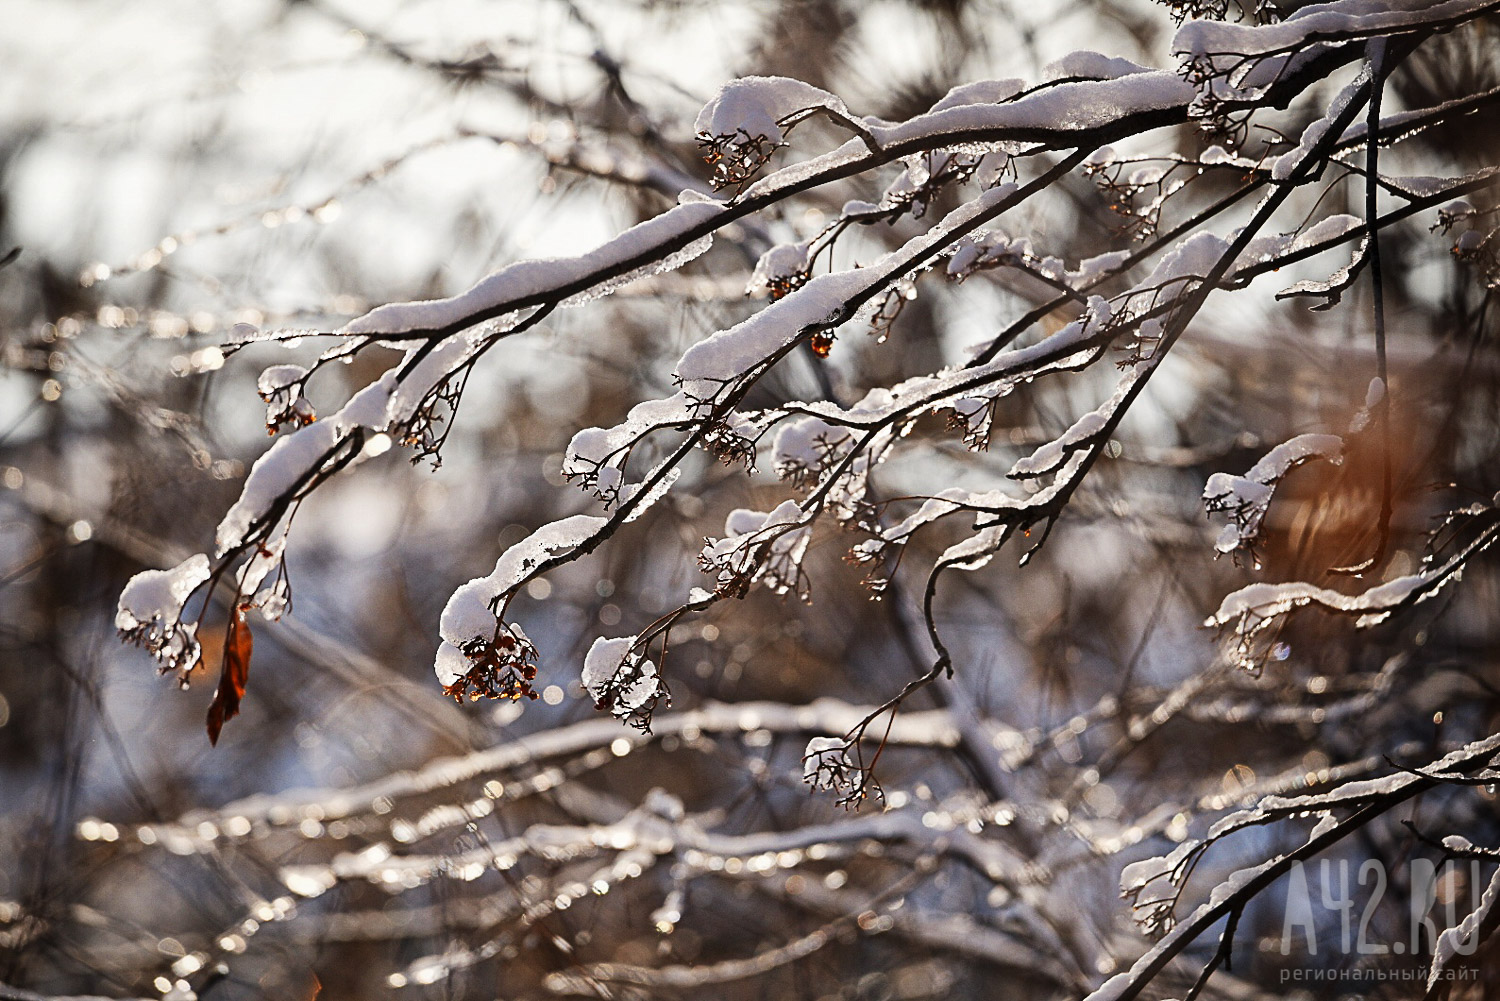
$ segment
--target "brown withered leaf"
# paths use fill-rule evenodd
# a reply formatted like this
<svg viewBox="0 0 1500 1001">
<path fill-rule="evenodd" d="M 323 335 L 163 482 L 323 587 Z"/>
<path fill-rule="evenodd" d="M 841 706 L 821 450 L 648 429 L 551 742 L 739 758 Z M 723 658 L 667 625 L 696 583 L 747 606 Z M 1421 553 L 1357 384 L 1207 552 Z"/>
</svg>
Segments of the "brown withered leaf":
<svg viewBox="0 0 1500 1001">
<path fill-rule="evenodd" d="M 208 711 L 206 727 L 212 745 L 216 745 L 223 724 L 238 715 L 240 702 L 245 692 L 253 645 L 252 633 L 245 619 L 243 609 L 236 608 L 229 622 L 225 637 L 223 663 L 218 687 Z"/>
</svg>

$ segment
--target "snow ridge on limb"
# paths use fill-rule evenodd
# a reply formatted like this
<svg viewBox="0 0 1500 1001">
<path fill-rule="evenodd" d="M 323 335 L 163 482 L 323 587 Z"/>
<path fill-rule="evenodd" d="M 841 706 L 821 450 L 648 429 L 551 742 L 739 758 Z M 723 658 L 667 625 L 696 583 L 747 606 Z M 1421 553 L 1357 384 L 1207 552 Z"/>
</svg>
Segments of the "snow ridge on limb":
<svg viewBox="0 0 1500 1001">
<path fill-rule="evenodd" d="M 1441 932 L 1434 946 L 1434 952 L 1426 985 L 1426 990 L 1431 991 L 1460 956 L 1471 956 L 1476 952 L 1482 939 L 1481 930 L 1489 917 L 1500 894 L 1500 868 L 1490 878 L 1483 892 L 1478 905 L 1460 923 Z"/>
<path fill-rule="evenodd" d="M 756 181 L 732 204 L 695 198 L 658 217 L 635 226 L 590 253 L 573 258 L 520 262 L 499 270 L 457 296 L 435 300 L 385 304 L 349 322 L 338 333 L 376 337 L 428 336 L 551 299 L 563 299 L 624 275 L 643 275 L 653 262 L 774 201 L 826 180 L 833 180 L 921 150 L 972 142 L 1020 141 L 1058 149 L 1108 142 L 1113 134 L 1129 135 L 1135 117 L 1162 115 L 1161 126 L 1184 120 L 1196 91 L 1173 73 L 1162 71 L 1137 72 L 1137 66 L 1091 53 L 1075 53 L 1056 66 L 1061 73 L 1113 74 L 1105 79 L 1070 79 L 1004 99 L 1006 80 L 986 88 L 958 88 L 929 112 L 899 124 L 853 117 L 836 97 L 812 86 L 781 78 L 751 78 L 782 81 L 770 89 L 775 100 L 751 87 L 726 102 L 707 106 L 699 120 L 701 128 L 733 128 L 736 115 L 745 114 L 749 123 L 763 129 L 785 99 L 799 96 L 856 126 L 864 125 L 877 150 L 858 137 L 834 151 L 780 169 Z M 1293 88 L 1306 81 L 1282 81 Z"/>
<path fill-rule="evenodd" d="M 943 251 L 946 235 L 1004 208 L 1018 195 L 1014 184 L 993 188 L 949 213 L 938 224 L 866 267 L 816 276 L 739 323 L 692 345 L 680 358 L 673 373 L 683 388 L 671 397 L 635 405 L 622 423 L 610 428 L 587 428 L 574 435 L 564 459 L 564 473 L 607 503 L 617 500 L 631 448 L 654 431 L 681 428 L 708 415 L 806 335 L 809 328 L 847 320 L 850 304 L 868 297 L 892 281 L 898 271 L 914 264 L 919 267 Z M 738 413 L 727 416 L 710 444 L 726 456 L 738 447 L 741 454 L 753 455 L 751 439 L 739 432 L 755 433 L 754 423 Z"/>
<path fill-rule="evenodd" d="M 707 252 L 713 222 L 725 212 L 722 204 L 711 200 L 691 200 L 632 227 L 588 253 L 576 257 L 520 261 L 497 270 L 461 294 L 440 299 L 382 305 L 347 323 L 335 333 L 348 336 L 391 337 L 417 332 L 428 334 L 466 325 L 518 308 L 515 304 L 555 297 L 567 305 L 571 296 L 581 302 L 633 280 L 673 270 Z M 653 251 L 680 242 L 682 248 L 653 257 Z"/>
<path fill-rule="evenodd" d="M 1364 40 L 1443 30 L 1500 8 L 1497 0 L 1442 0 L 1436 3 L 1414 3 L 1409 0 L 1341 0 L 1303 7 L 1276 23 L 1256 25 L 1204 20 L 1191 21 L 1178 29 L 1171 47 L 1184 63 L 1188 80 L 1198 91 L 1192 110 L 1193 115 L 1212 121 L 1221 118 L 1225 106 L 1246 106 L 1262 100 L 1287 78 L 1334 48 L 1356 53 Z M 1278 179 L 1284 179 L 1289 165 L 1278 170 Z M 1313 124 L 1313 129 L 1327 129 L 1325 121 Z"/>
<path fill-rule="evenodd" d="M 1294 797 L 1266 797 L 1253 809 L 1234 812 L 1217 822 L 1203 839 L 1183 843 L 1166 856 L 1143 860 L 1125 867 L 1121 881 L 1122 895 L 1135 901 L 1139 921 L 1161 939 L 1125 972 L 1112 976 L 1084 1001 L 1128 1001 L 1136 996 L 1180 953 L 1227 915 L 1233 921 L 1248 903 L 1296 864 L 1334 845 L 1379 815 L 1422 791 L 1447 781 L 1470 781 L 1476 774 L 1493 775 L 1495 757 L 1500 751 L 1500 733 L 1464 745 L 1423 768 L 1398 771 L 1381 778 L 1341 784 L 1328 792 Z M 1193 860 L 1217 840 L 1247 827 L 1311 815 L 1320 817 L 1300 847 L 1234 873 L 1212 890 L 1208 900 L 1179 922 L 1170 914 Z M 1343 807 L 1353 812 L 1340 821 L 1332 811 Z M 1161 896 L 1144 897 L 1153 887 L 1164 892 Z M 1492 905 L 1480 904 L 1486 913 Z M 1216 969 L 1216 959 L 1207 970 Z"/>
<path fill-rule="evenodd" d="M 1252 670 L 1259 666 L 1263 652 L 1259 640 L 1291 613 L 1311 604 L 1333 613 L 1356 616 L 1355 628 L 1368 628 L 1384 622 L 1398 610 L 1426 601 L 1459 576 L 1464 564 L 1500 539 L 1500 523 L 1495 510 L 1481 505 L 1464 512 L 1488 521 L 1469 543 L 1442 561 L 1429 558 L 1427 568 L 1413 574 L 1403 575 L 1352 595 L 1300 581 L 1250 584 L 1226 595 L 1216 612 L 1205 620 L 1204 627 L 1222 629 L 1230 626 L 1226 646 L 1229 659 L 1238 666 Z"/>
<path fill-rule="evenodd" d="M 1173 51 L 1197 54 L 1217 53 L 1247 56 L 1271 54 L 1302 49 L 1319 41 L 1351 42 L 1443 27 L 1453 23 L 1470 20 L 1500 6 L 1493 0 L 1439 0 L 1433 3 L 1408 0 L 1339 0 L 1301 7 L 1275 24 L 1244 24 L 1224 21 L 1194 20 L 1180 27 L 1174 37 Z"/>
<path fill-rule="evenodd" d="M 755 182 L 734 205 L 697 198 L 631 228 L 591 252 L 577 257 L 521 262 L 502 268 L 458 295 L 441 299 L 385 304 L 347 323 L 337 334 L 398 338 L 404 335 L 431 335 L 554 298 L 564 299 L 624 274 L 639 277 L 660 257 L 671 257 L 673 246 L 692 244 L 721 226 L 822 179 L 833 180 L 919 150 L 966 142 L 1014 140 L 1047 143 L 1052 148 L 1068 148 L 1082 141 L 1075 133 L 1104 130 L 1130 116 L 1181 109 L 1184 113 L 1193 91 L 1174 74 L 1157 70 L 1106 79 L 1061 83 L 1005 103 L 985 102 L 935 106 L 935 110 L 898 124 L 869 124 L 869 132 L 882 151 L 874 154 L 858 138 L 830 153 L 777 170 Z M 705 109 L 706 122 L 729 121 L 729 113 Z M 969 91 L 956 96 L 960 100 L 992 96 L 989 91 Z M 820 99 L 819 106 L 835 112 L 844 106 Z M 827 94 L 803 83 L 810 93 Z M 758 111 L 760 125 L 769 110 Z M 859 121 L 842 109 L 849 122 Z"/>
<path fill-rule="evenodd" d="M 937 225 L 888 253 L 868 267 L 819 275 L 744 321 L 695 344 L 681 356 L 674 373 L 689 398 L 709 402 L 797 340 L 808 327 L 848 320 L 849 306 L 894 280 L 893 268 L 907 263 L 921 267 L 943 250 L 948 235 L 1008 206 L 1018 194 L 1015 184 L 1004 184 L 986 191 L 947 214 Z"/>
<path fill-rule="evenodd" d="M 796 405 L 795 411 L 814 415 L 829 423 L 852 428 L 873 428 L 897 415 L 918 415 L 927 410 L 962 405 L 966 414 L 976 413 L 976 401 L 1007 394 L 1024 380 L 1053 371 L 1065 371 L 1087 366 L 1113 337 L 1134 330 L 1138 342 L 1159 336 L 1162 315 L 1207 275 L 1229 246 L 1222 238 L 1204 231 L 1182 241 L 1162 258 L 1151 274 L 1128 290 L 1111 298 L 1091 295 L 1082 316 L 1030 346 L 1005 352 L 983 365 L 948 368 L 934 374 L 913 377 L 886 391 L 878 402 L 872 395 L 851 409 L 824 401 Z"/>
</svg>

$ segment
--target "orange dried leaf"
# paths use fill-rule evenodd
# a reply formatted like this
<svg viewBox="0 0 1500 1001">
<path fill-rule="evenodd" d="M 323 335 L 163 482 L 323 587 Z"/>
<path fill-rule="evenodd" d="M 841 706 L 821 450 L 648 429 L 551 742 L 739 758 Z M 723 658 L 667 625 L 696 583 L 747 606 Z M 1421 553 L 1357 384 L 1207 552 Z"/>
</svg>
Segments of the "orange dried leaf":
<svg viewBox="0 0 1500 1001">
<path fill-rule="evenodd" d="M 223 724 L 238 715 L 240 702 L 245 692 L 252 652 L 253 638 L 242 608 L 235 608 L 226 630 L 223 663 L 218 687 L 208 712 L 206 727 L 211 743 L 216 745 Z"/>
</svg>

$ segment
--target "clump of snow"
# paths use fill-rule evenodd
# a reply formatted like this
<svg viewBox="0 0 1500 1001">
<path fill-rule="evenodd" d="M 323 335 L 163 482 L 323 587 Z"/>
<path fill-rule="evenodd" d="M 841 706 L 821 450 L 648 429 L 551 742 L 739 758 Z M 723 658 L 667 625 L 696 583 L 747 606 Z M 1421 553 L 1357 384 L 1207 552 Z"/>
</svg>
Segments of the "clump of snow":
<svg viewBox="0 0 1500 1001">
<path fill-rule="evenodd" d="M 733 510 L 726 519 L 724 537 L 707 540 L 699 556 L 700 568 L 717 577 L 716 590 L 723 594 L 743 595 L 753 583 L 763 583 L 779 596 L 793 591 L 805 599 L 809 593 L 801 565 L 811 538 L 809 514 L 804 513 L 796 500 L 788 499 L 769 513 L 740 508 Z"/>
<path fill-rule="evenodd" d="M 1012 238 L 1000 230 L 989 230 L 968 236 L 956 242 L 946 269 L 949 277 L 958 280 L 965 279 L 975 271 L 1002 268 L 1012 269 L 1016 273 L 1012 281 L 1013 291 L 1027 298 L 1049 298 L 1054 295 L 1058 284 L 1072 281 L 1076 275 L 1066 271 L 1064 263 L 1055 256 L 1037 256 L 1028 238 Z"/>
<path fill-rule="evenodd" d="M 435 668 L 440 678 L 453 675 L 467 659 L 465 652 L 477 643 L 487 643 L 495 634 L 499 624 L 500 604 L 529 579 L 539 565 L 554 554 L 578 547 L 606 525 L 605 519 L 593 516 L 575 515 L 543 526 L 504 552 L 489 575 L 471 580 L 454 591 L 440 617 L 440 632 L 443 642 L 437 654 Z"/>
<path fill-rule="evenodd" d="M 1097 149 L 1082 162 L 1082 166 L 1087 170 L 1096 171 L 1101 170 L 1115 162 L 1118 156 L 1116 149 L 1112 146 L 1104 146 Z"/>
<path fill-rule="evenodd" d="M 1173 911 L 1180 887 L 1189 869 L 1188 863 L 1203 849 L 1203 842 L 1190 840 L 1179 845 L 1166 855 L 1139 860 L 1124 866 L 1120 878 L 1120 894 L 1131 901 L 1133 920 L 1149 934 L 1158 935 L 1171 929 L 1173 922 Z"/>
<path fill-rule="evenodd" d="M 1010 536 L 1011 528 L 1007 523 L 980 528 L 976 533 L 949 546 L 941 553 L 937 562 L 941 567 L 971 571 L 980 569 L 987 565 Z"/>
<path fill-rule="evenodd" d="M 445 689 L 456 683 L 468 673 L 472 666 L 468 658 L 456 647 L 450 644 L 445 643 L 440 646 L 435 659 L 434 672 L 439 684 Z"/>
<path fill-rule="evenodd" d="M 298 428 L 315 420 L 314 408 L 304 395 L 304 384 L 310 373 L 303 366 L 285 364 L 267 367 L 259 376 L 257 382 L 258 393 L 267 405 L 266 427 L 273 434 L 280 425 L 289 424 Z"/>
<path fill-rule="evenodd" d="M 998 104 L 1012 99 L 1025 88 L 1025 81 L 1014 78 L 974 81 L 953 87 L 937 102 L 928 111 L 937 112 L 960 106 L 979 104 Z"/>
<path fill-rule="evenodd" d="M 1229 164 L 1254 166 L 1254 161 L 1249 161 L 1230 152 L 1220 145 L 1214 144 L 1205 149 L 1198 159 L 1203 164 L 1212 166 Z"/>
<path fill-rule="evenodd" d="M 618 502 L 624 494 L 624 469 L 632 447 L 655 430 L 682 425 L 691 420 L 695 409 L 692 401 L 682 392 L 664 399 L 645 401 L 633 407 L 623 422 L 611 428 L 586 428 L 575 433 L 564 455 L 562 471 L 565 476 L 609 505 Z"/>
<path fill-rule="evenodd" d="M 1201 278 L 1209 274 L 1228 249 L 1226 241 L 1211 232 L 1197 232 L 1177 244 L 1162 257 L 1149 276 L 1139 286 L 1143 288 L 1166 286 L 1170 282 L 1184 278 Z"/>
<path fill-rule="evenodd" d="M 1113 274 L 1123 267 L 1132 255 L 1129 250 L 1116 250 L 1081 260 L 1078 268 L 1067 273 L 1066 280 L 1072 287 L 1082 289 L 1093 284 L 1106 275 Z"/>
<path fill-rule="evenodd" d="M 175 670 L 183 680 L 201 658 L 201 649 L 196 636 L 197 622 L 182 622 L 185 604 L 196 590 L 209 580 L 211 569 L 207 554 L 196 554 L 169 570 L 148 570 L 137 574 L 128 582 L 119 599 L 115 620 L 116 627 L 128 641 L 142 645 L 156 660 L 162 671 Z"/>
<path fill-rule="evenodd" d="M 752 295 L 783 294 L 805 279 L 810 269 L 810 240 L 799 243 L 775 245 L 760 257 L 747 284 L 746 293 Z"/>
<path fill-rule="evenodd" d="M 1354 415 L 1351 419 L 1348 433 L 1355 434 L 1361 432 L 1368 426 L 1373 412 L 1385 398 L 1386 389 L 1384 381 L 1377 376 L 1371 380 L 1368 386 L 1364 404 Z"/>
<path fill-rule="evenodd" d="M 1205 507 L 1208 512 L 1229 511 L 1231 520 L 1215 543 L 1215 549 L 1222 554 L 1251 548 L 1260 537 L 1263 521 L 1279 481 L 1295 467 L 1317 458 L 1324 458 L 1336 463 L 1342 461 L 1343 441 L 1339 436 L 1322 434 L 1303 434 L 1295 437 L 1273 448 L 1242 476 L 1219 472 L 1210 476 L 1203 492 Z"/>
<path fill-rule="evenodd" d="M 823 499 L 824 508 L 842 523 L 849 524 L 860 515 L 870 472 L 885 459 L 894 443 L 904 432 L 905 426 L 889 426 L 856 437 L 849 429 L 830 424 L 817 417 L 806 417 L 785 423 L 778 432 L 773 449 L 775 469 L 780 478 L 813 491 Z M 862 406 L 880 405 L 885 401 L 880 393 L 873 393 L 854 408 L 857 413 Z"/>
<path fill-rule="evenodd" d="M 827 109 L 843 119 L 853 119 L 841 99 L 826 91 L 796 79 L 777 76 L 749 76 L 726 83 L 700 112 L 695 122 L 695 132 L 713 137 L 735 136 L 762 137 L 772 142 L 783 140 L 783 121 L 796 113 L 816 109 Z"/>
<path fill-rule="evenodd" d="M 262 589 L 261 585 L 270 574 L 282 570 L 286 540 L 284 530 L 280 535 L 255 547 L 249 559 L 244 562 L 235 576 L 241 600 L 259 609 L 266 619 L 278 619 L 287 607 L 289 594 L 284 573 L 279 574 L 270 587 Z"/>
<path fill-rule="evenodd" d="M 440 621 L 440 631 L 444 641 L 459 647 L 471 640 L 493 632 L 495 621 L 494 607 L 499 600 L 509 595 L 529 579 L 539 565 L 554 554 L 578 547 L 606 525 L 605 518 L 585 515 L 574 515 L 545 525 L 510 547 L 500 556 L 490 574 L 470 581 L 456 590 L 445 608 Z"/>
<path fill-rule="evenodd" d="M 257 380 L 258 391 L 263 397 L 273 393 L 280 392 L 305 380 L 309 374 L 307 368 L 297 365 L 283 364 L 271 366 L 263 370 Z"/>
<path fill-rule="evenodd" d="M 649 722 L 650 710 L 665 693 L 655 664 L 635 648 L 638 638 L 634 636 L 612 638 L 597 637 L 586 655 L 581 677 L 583 684 L 600 709 L 608 709 L 620 719 L 643 726 Z"/>
<path fill-rule="evenodd" d="M 806 746 L 803 757 L 803 781 L 814 789 L 836 790 L 849 788 L 849 775 L 856 769 L 848 754 L 848 742 L 840 738 L 825 736 L 812 737 Z"/>
<path fill-rule="evenodd" d="M 926 499 L 918 509 L 900 521 L 880 529 L 872 543 L 861 550 L 864 561 L 872 561 L 884 546 L 902 544 L 922 528 L 948 516 L 961 513 L 974 514 L 976 535 L 949 548 L 941 558 L 956 569 L 978 569 L 1007 538 L 1009 526 L 1027 512 L 1044 507 L 1070 485 L 1083 466 L 1088 453 L 1077 450 L 1054 475 L 1052 482 L 1021 498 L 1004 490 L 974 491 L 959 487 L 947 488 Z"/>
<path fill-rule="evenodd" d="M 814 480 L 825 470 L 840 459 L 854 442 L 853 435 L 846 429 L 833 426 L 816 417 L 810 417 L 786 423 L 778 430 L 773 449 L 775 471 L 782 478 L 804 483 Z"/>
<path fill-rule="evenodd" d="M 613 678 L 636 640 L 635 636 L 613 638 L 597 637 L 586 654 L 581 676 L 582 685 L 598 700 L 605 686 Z"/>
</svg>

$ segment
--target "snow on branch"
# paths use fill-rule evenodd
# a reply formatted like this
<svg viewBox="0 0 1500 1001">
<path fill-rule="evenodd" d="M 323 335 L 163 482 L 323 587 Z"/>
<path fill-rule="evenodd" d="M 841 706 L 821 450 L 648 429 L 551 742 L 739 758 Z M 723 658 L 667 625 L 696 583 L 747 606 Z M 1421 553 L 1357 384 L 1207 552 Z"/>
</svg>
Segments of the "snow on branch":
<svg viewBox="0 0 1500 1001">
<path fill-rule="evenodd" d="M 1344 0 L 1334 3 L 1308 5 L 1288 15 L 1283 21 L 1267 24 L 1239 24 L 1208 20 L 1191 21 L 1179 28 L 1171 46 L 1183 63 L 1187 80 L 1198 90 L 1191 113 L 1222 132 L 1229 113 L 1265 100 L 1278 86 L 1321 58 L 1345 50 L 1347 59 L 1357 58 L 1366 39 L 1386 39 L 1444 31 L 1500 7 L 1494 0 L 1446 0 L 1436 3 L 1411 4 L 1400 0 Z M 1319 136 L 1327 127 L 1326 120 L 1311 127 Z M 1290 166 L 1277 165 L 1278 180 Z M 1303 135 L 1304 142 L 1314 141 L 1316 136 Z"/>
<path fill-rule="evenodd" d="M 642 729 L 648 729 L 655 705 L 666 693 L 654 663 L 644 656 L 636 636 L 596 639 L 585 657 L 581 680 L 585 688 L 594 699 L 597 708 L 610 711 L 614 716 Z"/>
<path fill-rule="evenodd" d="M 1214 543 L 1219 554 L 1252 550 L 1261 535 L 1263 520 L 1280 480 L 1298 466 L 1318 458 L 1326 459 L 1336 464 L 1342 461 L 1343 440 L 1336 435 L 1304 434 L 1295 437 L 1273 448 L 1242 476 L 1219 472 L 1211 475 L 1203 491 L 1204 506 L 1210 512 L 1229 512 L 1230 520 Z"/>
<path fill-rule="evenodd" d="M 1264 583 L 1250 584 L 1226 595 L 1214 614 L 1205 619 L 1204 627 L 1228 630 L 1227 646 L 1232 662 L 1247 669 L 1255 669 L 1260 661 L 1263 634 L 1279 626 L 1296 609 L 1314 605 L 1332 613 L 1354 616 L 1356 628 L 1368 628 L 1388 620 L 1397 610 L 1426 601 L 1458 577 L 1464 565 L 1500 538 L 1500 511 L 1480 505 L 1469 511 L 1482 526 L 1473 540 L 1445 560 L 1430 559 L 1428 567 L 1417 573 L 1402 575 L 1353 595 L 1299 581 L 1276 584 Z"/>
<path fill-rule="evenodd" d="M 1468 781 L 1475 773 L 1492 774 L 1494 760 L 1500 749 L 1500 735 L 1493 735 L 1458 748 L 1425 768 L 1397 771 L 1383 778 L 1342 784 L 1325 793 L 1294 797 L 1265 797 L 1257 807 L 1229 814 L 1213 825 L 1204 838 L 1186 841 L 1167 855 L 1126 865 L 1121 878 L 1122 895 L 1134 900 L 1137 918 L 1159 941 L 1127 970 L 1107 981 L 1085 1001 L 1129 1001 L 1140 993 L 1168 963 L 1218 922 L 1230 918 L 1219 955 L 1206 967 L 1204 978 L 1224 960 L 1237 918 L 1251 901 L 1299 861 L 1316 856 L 1382 814 L 1445 781 Z M 1301 847 L 1236 871 L 1212 888 L 1207 900 L 1179 923 L 1171 914 L 1194 863 L 1212 844 L 1248 827 L 1311 816 L 1319 817 Z M 1455 944 L 1472 930 L 1466 921 L 1448 941 L 1448 953 L 1435 957 L 1434 967 L 1450 958 Z M 1333 811 L 1341 808 L 1353 811 L 1342 819 Z M 1480 909 L 1487 912 L 1491 905 L 1482 903 Z"/>
<path fill-rule="evenodd" d="M 1175 35 L 1181 74 L 1081 50 L 1047 67 L 1038 81 L 988 80 L 962 84 L 906 122 L 858 115 L 827 90 L 783 77 L 750 77 L 725 84 L 694 122 L 719 200 L 685 189 L 674 206 L 575 256 L 507 264 L 452 296 L 377 306 L 330 332 L 337 342 L 314 364 L 267 366 L 258 381 L 268 430 L 279 433 L 218 525 L 214 555 L 138 576 L 120 597 L 119 630 L 184 678 L 202 655 L 184 609 L 202 587 L 233 586 L 235 615 L 253 607 L 274 618 L 287 606 L 286 529 L 300 502 L 335 474 L 399 442 L 436 458 L 477 361 L 562 306 L 584 306 L 630 282 L 691 265 L 721 267 L 714 239 L 747 250 L 749 294 L 770 299 L 698 331 L 656 388 L 571 436 L 560 471 L 602 507 L 544 524 L 500 555 L 491 572 L 456 588 L 441 614 L 434 674 L 454 700 L 532 699 L 544 652 L 511 615 L 512 598 L 543 575 L 626 539 L 629 524 L 662 498 L 702 487 L 700 450 L 757 476 L 760 449 L 771 447 L 755 499 L 729 508 L 721 533 L 688 532 L 705 584 L 653 622 L 624 624 L 621 636 L 593 637 L 576 675 L 599 709 L 644 732 L 670 697 L 669 635 L 678 623 L 762 585 L 775 595 L 810 599 L 809 554 L 821 518 L 862 534 L 850 553 L 874 591 L 898 595 L 904 575 L 926 580 L 917 611 L 928 633 L 916 679 L 844 729 L 819 728 L 800 761 L 805 782 L 855 805 L 882 790 L 861 747 L 872 721 L 888 714 L 893 728 L 908 694 L 961 667 L 944 644 L 935 594 L 946 570 L 981 570 L 1009 543 L 1035 554 L 1078 497 L 1100 510 L 1087 485 L 1112 439 L 1211 297 L 1240 294 L 1255 277 L 1347 245 L 1354 255 L 1324 280 L 1294 281 L 1282 295 L 1315 295 L 1330 307 L 1365 274 L 1376 234 L 1417 212 L 1493 186 L 1494 170 L 1452 178 L 1371 178 L 1399 208 L 1366 217 L 1329 209 L 1327 169 L 1369 136 L 1353 124 L 1382 81 L 1368 65 L 1328 103 L 1297 108 L 1310 126 L 1253 156 L 1229 141 L 1197 152 L 1163 147 L 1158 130 L 1292 106 L 1338 66 L 1370 57 L 1369 39 L 1422 38 L 1500 7 L 1471 0 L 1427 4 L 1347 0 L 1303 8 L 1275 24 L 1189 22 Z M 1204 625 L 1228 632 L 1231 661 L 1253 667 L 1270 631 L 1297 609 L 1316 606 L 1369 627 L 1439 591 L 1500 531 L 1485 523 L 1461 551 L 1354 595 L 1302 581 L 1250 584 L 1226 596 Z M 845 325 L 863 322 L 884 342 L 906 302 L 982 275 L 1026 304 L 969 347 L 937 337 L 941 356 L 919 367 L 888 348 L 896 374 L 869 380 L 846 369 Z M 1340 437 L 1303 434 L 1274 448 L 1244 474 L 1214 473 L 1202 501 L 1230 518 L 1214 546 L 1221 554 L 1253 551 L 1279 484 L 1303 462 L 1342 459 Z M 314 413 L 306 388 L 322 367 L 384 345 L 403 357 L 327 414 Z M 1075 172 L 1093 180 L 1079 189 L 1125 225 L 1091 247 L 1039 225 Z M 968 449 L 996 448 L 993 464 L 969 453 L 966 475 L 880 491 L 892 457 L 946 455 L 936 415 Z M 1071 398 L 1056 425 L 1036 392 L 1058 392 L 1067 375 L 1112 362 L 1117 372 L 1080 407 Z M 771 170 L 798 125 L 817 115 L 853 137 Z M 1475 226 L 1457 237 L 1462 259 L 1486 265 L 1495 244 L 1478 209 L 1452 204 L 1441 224 Z M 1133 890 L 1186 877 L 1191 851 L 1126 873 Z M 831 209 L 800 214 L 799 197 L 837 183 Z M 948 531 L 914 569 L 915 535 Z M 1438 121 L 1415 110 L 1389 127 L 1410 130 Z M 1170 912 L 1147 898 L 1142 908 L 1161 931 Z M 1246 870 L 1229 898 L 1272 870 Z M 816 378 L 776 378 L 805 361 Z M 1049 439 L 1036 426 L 1066 426 Z"/>
<path fill-rule="evenodd" d="M 345 324 L 338 332 L 343 335 L 394 338 L 415 332 L 428 336 L 475 324 L 550 299 L 563 305 L 580 305 L 640 278 L 675 270 L 709 250 L 711 226 L 725 211 L 720 204 L 685 192 L 686 202 L 629 229 L 591 252 L 571 258 L 521 261 L 498 270 L 459 295 L 441 299 L 383 305 Z"/>
<path fill-rule="evenodd" d="M 536 650 L 518 626 L 503 624 L 504 607 L 517 590 L 533 577 L 542 562 L 555 554 L 578 548 L 596 534 L 607 522 L 597 516 L 577 515 L 543 526 L 502 553 L 491 573 L 462 585 L 452 595 L 442 613 L 440 631 L 443 641 L 438 651 L 435 669 L 445 691 L 456 699 L 482 697 L 535 698 L 529 683 L 535 676 Z"/>
<path fill-rule="evenodd" d="M 1474 954 L 1489 930 L 1485 926 L 1492 923 L 1491 916 L 1496 900 L 1500 895 L 1500 869 L 1497 869 L 1485 887 L 1478 904 L 1460 923 L 1441 932 L 1435 945 L 1426 986 L 1430 993 L 1460 956 L 1470 956 Z"/>
<path fill-rule="evenodd" d="M 191 596 L 210 576 L 210 565 L 206 554 L 196 554 L 170 570 L 147 570 L 133 577 L 121 594 L 114 623 L 125 639 L 146 648 L 158 662 L 161 671 L 174 670 L 180 679 L 185 679 L 201 659 L 201 648 L 196 635 L 197 622 L 183 622 L 184 608 Z"/>
</svg>

